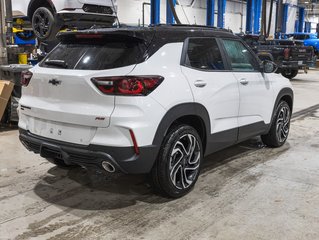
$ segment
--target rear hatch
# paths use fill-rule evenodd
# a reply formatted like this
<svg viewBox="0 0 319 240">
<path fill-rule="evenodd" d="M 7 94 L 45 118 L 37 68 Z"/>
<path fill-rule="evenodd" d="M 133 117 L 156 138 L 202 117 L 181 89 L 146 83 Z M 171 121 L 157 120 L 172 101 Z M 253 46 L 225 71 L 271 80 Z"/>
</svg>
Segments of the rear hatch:
<svg viewBox="0 0 319 240">
<path fill-rule="evenodd" d="M 148 42 L 136 37 L 131 37 L 124 33 L 116 34 L 114 30 L 109 33 L 100 34 L 85 33 L 67 34 L 60 36 L 62 41 L 38 66 L 32 69 L 33 75 L 28 86 L 23 88 L 23 94 L 20 101 L 21 111 L 26 119 L 25 119 L 28 130 L 34 134 L 66 141 L 81 143 L 88 142 L 90 137 L 94 136 L 94 132 L 98 126 L 104 128 L 109 126 L 110 118 L 115 106 L 115 96 L 103 94 L 90 80 L 95 77 L 123 76 L 129 74 L 134 68 L 136 64 L 144 60 Z M 74 139 L 71 134 L 81 129 L 82 133 L 80 134 L 88 137 L 84 140 L 79 138 Z M 67 139 L 60 136 L 62 131 L 68 133 Z"/>
</svg>

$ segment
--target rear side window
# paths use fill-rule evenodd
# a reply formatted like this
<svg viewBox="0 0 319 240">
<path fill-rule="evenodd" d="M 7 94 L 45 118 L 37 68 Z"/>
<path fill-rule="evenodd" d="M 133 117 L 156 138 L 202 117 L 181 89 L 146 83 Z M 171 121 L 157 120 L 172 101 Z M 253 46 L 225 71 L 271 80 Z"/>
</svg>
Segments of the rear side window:
<svg viewBox="0 0 319 240">
<path fill-rule="evenodd" d="M 255 71 L 256 61 L 255 57 L 252 54 L 244 45 L 242 42 L 235 40 L 231 40 L 223 39 L 222 41 L 224 45 L 227 54 L 230 61 L 230 63 L 232 70 L 237 71 Z"/>
<path fill-rule="evenodd" d="M 224 70 L 225 68 L 224 63 L 222 59 L 221 53 L 217 43 L 216 39 L 212 38 L 189 38 L 188 43 L 187 50 L 185 58 L 185 64 L 186 66 L 202 70 Z"/>
<path fill-rule="evenodd" d="M 101 70 L 122 67 L 142 62 L 146 47 L 143 42 L 131 39 L 127 40 L 113 39 L 115 40 L 105 39 L 94 39 L 96 40 L 77 41 L 76 43 L 66 42 L 60 44 L 41 62 L 40 66 L 43 67 L 55 68 L 59 67 L 67 69 L 92 70 Z M 63 62 L 63 64 L 56 64 L 56 62 Z"/>
</svg>

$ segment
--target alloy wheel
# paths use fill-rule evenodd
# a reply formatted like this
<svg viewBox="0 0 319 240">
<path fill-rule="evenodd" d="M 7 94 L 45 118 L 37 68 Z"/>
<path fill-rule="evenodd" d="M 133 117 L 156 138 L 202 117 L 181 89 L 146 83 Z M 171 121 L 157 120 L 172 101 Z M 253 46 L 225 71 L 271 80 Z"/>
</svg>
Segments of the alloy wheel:
<svg viewBox="0 0 319 240">
<path fill-rule="evenodd" d="M 44 10 L 38 10 L 35 14 L 33 18 L 34 24 L 33 22 L 34 29 L 37 33 L 37 35 L 44 36 L 42 37 L 46 36 L 49 31 L 50 27 L 50 20 L 47 14 Z"/>
<path fill-rule="evenodd" d="M 290 110 L 288 107 L 284 106 L 279 111 L 276 123 L 276 134 L 277 138 L 280 143 L 284 142 L 287 138 L 288 137 L 290 121 Z"/>
<path fill-rule="evenodd" d="M 189 188 L 196 179 L 199 172 L 200 160 L 201 156 L 201 152 L 199 143 L 195 136 L 191 134 L 185 134 L 179 138 L 179 139 L 175 144 L 171 153 L 169 167 L 170 179 L 173 185 L 178 189 L 185 189 Z"/>
</svg>

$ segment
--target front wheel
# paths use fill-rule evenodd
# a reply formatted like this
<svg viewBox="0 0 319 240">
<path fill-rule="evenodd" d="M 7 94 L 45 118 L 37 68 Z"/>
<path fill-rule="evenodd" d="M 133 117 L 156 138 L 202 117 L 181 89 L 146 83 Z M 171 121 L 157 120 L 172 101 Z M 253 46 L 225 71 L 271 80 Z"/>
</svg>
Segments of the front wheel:
<svg viewBox="0 0 319 240">
<path fill-rule="evenodd" d="M 286 101 L 281 101 L 278 105 L 276 109 L 275 115 L 271 125 L 270 131 L 265 135 L 261 136 L 263 143 L 270 147 L 279 147 L 283 145 L 286 141 L 288 137 L 290 127 L 291 111 L 290 107 L 289 106 Z"/>
<path fill-rule="evenodd" d="M 164 140 L 157 160 L 153 167 L 151 174 L 152 182 L 154 186 L 161 194 L 174 198 L 180 197 L 191 191 L 197 180 L 200 172 L 201 163 L 203 158 L 203 153 L 202 142 L 197 132 L 193 127 L 186 125 L 180 125 L 173 128 L 167 135 Z"/>
<path fill-rule="evenodd" d="M 59 30 L 59 28 L 57 24 L 54 16 L 52 12 L 48 8 L 44 7 L 39 7 L 34 13 L 32 17 L 32 27 L 37 38 L 42 41 L 46 41 L 55 39 L 55 37 Z"/>
<path fill-rule="evenodd" d="M 298 69 L 293 69 L 295 70 L 286 70 L 282 71 L 282 76 L 287 77 L 285 78 L 291 79 L 297 76 L 298 72 Z"/>
</svg>

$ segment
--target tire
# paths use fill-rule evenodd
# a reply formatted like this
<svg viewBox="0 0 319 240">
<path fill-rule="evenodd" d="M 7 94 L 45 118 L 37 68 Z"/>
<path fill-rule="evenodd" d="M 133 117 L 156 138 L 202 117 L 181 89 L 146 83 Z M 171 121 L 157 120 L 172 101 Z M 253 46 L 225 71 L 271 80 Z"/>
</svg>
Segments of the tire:
<svg viewBox="0 0 319 240">
<path fill-rule="evenodd" d="M 61 168 L 66 169 L 73 168 L 77 166 L 75 165 L 70 165 L 66 164 L 63 160 L 55 158 L 46 158 L 46 160 L 55 165 Z"/>
<path fill-rule="evenodd" d="M 298 69 L 293 69 L 295 70 L 286 71 L 282 71 L 282 76 L 287 77 L 285 78 L 291 79 L 297 76 L 298 72 Z"/>
<path fill-rule="evenodd" d="M 291 110 L 288 104 L 284 101 L 280 101 L 276 109 L 275 115 L 271 125 L 270 131 L 265 135 L 260 136 L 263 142 L 263 143 L 270 147 L 276 148 L 282 146 L 286 141 L 288 137 L 289 133 L 291 114 Z"/>
<path fill-rule="evenodd" d="M 56 35 L 60 29 L 60 28 L 57 24 L 54 16 L 52 12 L 48 8 L 44 7 L 39 7 L 41 8 L 37 8 L 32 17 L 32 27 L 37 38 L 42 41 L 54 40 Z"/>
<path fill-rule="evenodd" d="M 170 130 L 164 139 L 159 154 L 158 158 L 153 167 L 151 173 L 151 178 L 153 187 L 164 196 L 174 198 L 179 198 L 191 191 L 199 176 L 203 155 L 202 141 L 195 129 L 187 125 L 179 125 Z"/>
</svg>

